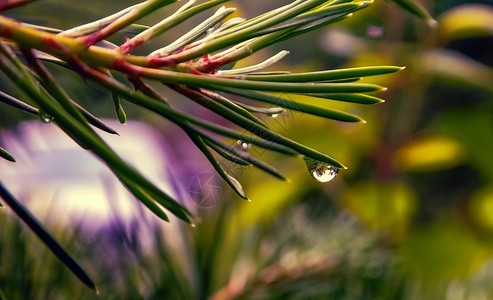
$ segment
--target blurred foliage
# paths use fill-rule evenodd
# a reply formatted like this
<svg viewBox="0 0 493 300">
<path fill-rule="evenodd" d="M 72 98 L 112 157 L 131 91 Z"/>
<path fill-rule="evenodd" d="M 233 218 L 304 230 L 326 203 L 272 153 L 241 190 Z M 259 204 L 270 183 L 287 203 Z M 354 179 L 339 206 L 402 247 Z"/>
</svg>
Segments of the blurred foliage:
<svg viewBox="0 0 493 300">
<path fill-rule="evenodd" d="M 252 203 L 242 202 L 226 192 L 218 206 L 200 210 L 201 223 L 194 229 L 171 229 L 181 233 L 170 242 L 168 224 L 154 228 L 156 243 L 150 252 L 143 253 L 138 243 L 129 243 L 131 233 L 115 238 L 112 245 L 105 244 L 106 236 L 95 236 L 89 242 L 76 234 L 66 238 L 86 266 L 92 268 L 104 299 L 305 299 L 491 299 L 493 295 L 493 127 L 493 56 L 492 1 L 420 1 L 438 22 L 436 29 L 382 1 L 377 1 L 358 18 L 350 19 L 311 36 L 310 47 L 299 37 L 287 48 L 294 49 L 287 60 L 293 67 L 302 71 L 337 66 L 345 67 L 381 64 L 406 65 L 407 69 L 396 76 L 381 76 L 378 83 L 392 87 L 385 96 L 387 103 L 370 109 L 343 103 L 338 108 L 362 114 L 368 124 L 343 124 L 296 113 L 288 113 L 268 121 L 271 125 L 303 143 L 328 151 L 347 163 L 349 168 L 329 184 L 320 184 L 310 178 L 302 162 L 286 164 L 272 153 L 258 153 L 287 174 L 291 182 L 283 183 L 244 168 L 235 170 L 251 191 Z M 0 214 L 0 288 L 9 299 L 51 299 L 64 298 L 93 299 L 94 295 L 69 276 L 60 263 L 48 257 L 37 241 L 20 237 L 30 234 L 4 214 Z M 238 1 L 241 14 L 253 14 L 265 1 Z M 98 246 L 115 251 L 110 262 Z M 93 97 L 89 91 L 87 101 L 94 101 Z M 12 121 L 0 120 L 4 127 Z"/>
</svg>

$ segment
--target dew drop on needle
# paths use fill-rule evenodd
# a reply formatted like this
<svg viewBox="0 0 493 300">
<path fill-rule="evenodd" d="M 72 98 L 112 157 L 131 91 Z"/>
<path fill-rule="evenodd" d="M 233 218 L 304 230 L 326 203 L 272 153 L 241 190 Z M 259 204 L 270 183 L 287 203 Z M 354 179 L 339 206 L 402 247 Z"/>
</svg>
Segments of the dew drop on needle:
<svg viewBox="0 0 493 300">
<path fill-rule="evenodd" d="M 335 178 L 339 172 L 340 169 L 334 166 L 318 161 L 308 158 L 304 158 L 309 172 L 311 176 L 320 182 L 328 182 Z"/>
<path fill-rule="evenodd" d="M 313 170 L 311 170 L 311 174 L 317 181 L 322 182 L 328 182 L 335 178 L 339 172 L 339 168 L 330 165 L 326 165 L 320 167 Z"/>
<path fill-rule="evenodd" d="M 238 140 L 237 143 L 237 147 L 241 149 L 242 150 L 247 151 L 250 146 L 250 144 L 241 140 Z"/>
<path fill-rule="evenodd" d="M 41 113 L 40 116 L 41 121 L 45 123 L 51 123 L 54 119 L 54 117 L 46 113 Z"/>
</svg>

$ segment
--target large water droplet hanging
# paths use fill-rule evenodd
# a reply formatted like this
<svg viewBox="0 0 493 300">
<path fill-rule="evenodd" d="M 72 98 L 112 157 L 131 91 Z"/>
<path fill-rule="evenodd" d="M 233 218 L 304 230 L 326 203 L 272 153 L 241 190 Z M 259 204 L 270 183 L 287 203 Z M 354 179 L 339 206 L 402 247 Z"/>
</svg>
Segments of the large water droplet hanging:
<svg viewBox="0 0 493 300">
<path fill-rule="evenodd" d="M 308 158 L 304 158 L 309 172 L 311 176 L 320 182 L 328 182 L 330 181 L 336 177 L 340 169 L 334 166 L 318 161 Z"/>
<path fill-rule="evenodd" d="M 54 117 L 46 113 L 42 112 L 41 113 L 40 111 L 39 116 L 42 122 L 47 123 L 51 123 L 54 119 Z"/>
</svg>

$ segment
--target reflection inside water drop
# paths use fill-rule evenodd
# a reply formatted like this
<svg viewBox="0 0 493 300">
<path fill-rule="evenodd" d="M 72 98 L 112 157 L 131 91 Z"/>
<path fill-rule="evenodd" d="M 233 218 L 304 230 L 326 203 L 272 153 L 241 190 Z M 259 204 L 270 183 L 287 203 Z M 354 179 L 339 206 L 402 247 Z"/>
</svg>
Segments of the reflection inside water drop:
<svg viewBox="0 0 493 300">
<path fill-rule="evenodd" d="M 270 115 L 272 118 L 276 118 L 280 115 L 278 113 L 275 113 Z"/>
<path fill-rule="evenodd" d="M 311 176 L 320 182 L 328 182 L 335 178 L 337 175 L 340 169 L 334 166 L 307 158 L 304 158 Z"/>
<path fill-rule="evenodd" d="M 322 182 L 328 182 L 335 178 L 339 171 L 339 168 L 333 166 L 327 165 L 326 166 L 315 169 L 311 172 L 312 175 L 317 181 Z"/>
</svg>

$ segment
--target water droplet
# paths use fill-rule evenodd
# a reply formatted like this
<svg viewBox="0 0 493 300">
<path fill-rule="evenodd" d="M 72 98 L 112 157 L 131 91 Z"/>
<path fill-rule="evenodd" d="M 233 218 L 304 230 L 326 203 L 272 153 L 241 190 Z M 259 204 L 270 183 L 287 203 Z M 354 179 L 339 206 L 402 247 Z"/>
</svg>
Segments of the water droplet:
<svg viewBox="0 0 493 300">
<path fill-rule="evenodd" d="M 270 117 L 275 118 L 276 118 L 280 115 L 277 113 L 273 113 L 275 114 L 271 114 Z"/>
<path fill-rule="evenodd" d="M 337 175 L 340 169 L 334 166 L 318 161 L 308 158 L 304 158 L 305 161 L 307 165 L 308 171 L 309 171 L 311 176 L 320 182 L 328 182 L 335 178 Z"/>
<path fill-rule="evenodd" d="M 47 123 L 51 123 L 54 119 L 54 117 L 46 113 L 40 113 L 40 118 L 42 122 Z"/>
<path fill-rule="evenodd" d="M 238 147 L 242 150 L 247 151 L 250 146 L 250 144 L 241 140 L 238 140 L 237 143 L 237 147 Z"/>
<path fill-rule="evenodd" d="M 312 175 L 317 181 L 324 182 L 328 182 L 335 178 L 339 171 L 339 168 L 329 165 L 324 165 L 312 170 Z"/>
</svg>

